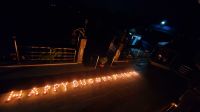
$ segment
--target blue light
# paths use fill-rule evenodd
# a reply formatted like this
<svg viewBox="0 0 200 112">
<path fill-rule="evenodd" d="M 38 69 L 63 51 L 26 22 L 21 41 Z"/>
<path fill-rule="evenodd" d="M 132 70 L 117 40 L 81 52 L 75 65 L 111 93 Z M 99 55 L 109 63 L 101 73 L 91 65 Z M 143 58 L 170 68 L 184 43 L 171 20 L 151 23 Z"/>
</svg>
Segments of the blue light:
<svg viewBox="0 0 200 112">
<path fill-rule="evenodd" d="M 139 35 L 137 35 L 133 36 L 139 40 L 141 40 L 141 36 Z"/>
<path fill-rule="evenodd" d="M 162 27 L 163 29 L 164 30 L 168 31 L 171 30 L 171 27 L 167 26 L 164 26 Z"/>
<path fill-rule="evenodd" d="M 159 25 L 154 25 L 154 28 L 162 30 L 165 30 L 168 31 L 173 29 L 169 26 L 163 25 L 157 24 Z"/>
<path fill-rule="evenodd" d="M 132 38 L 133 40 L 132 45 L 135 45 L 140 39 L 141 41 L 142 36 L 141 38 L 141 35 L 133 35 Z M 134 37 L 136 38 L 133 38 Z"/>
<path fill-rule="evenodd" d="M 164 46 L 168 44 L 170 42 L 158 42 L 158 45 Z"/>
</svg>

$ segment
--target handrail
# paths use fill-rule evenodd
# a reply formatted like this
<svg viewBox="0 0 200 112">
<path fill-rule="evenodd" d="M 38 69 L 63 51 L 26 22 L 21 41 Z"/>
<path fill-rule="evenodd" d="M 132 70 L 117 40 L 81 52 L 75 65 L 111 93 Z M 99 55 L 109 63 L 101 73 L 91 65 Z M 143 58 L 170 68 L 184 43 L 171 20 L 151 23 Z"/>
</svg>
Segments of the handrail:
<svg viewBox="0 0 200 112">
<path fill-rule="evenodd" d="M 60 61 L 71 60 L 75 62 L 76 54 L 76 49 L 74 48 L 56 48 L 52 47 L 36 46 L 28 46 L 30 47 L 26 47 L 29 48 L 28 52 L 24 52 L 26 53 L 22 56 L 24 56 L 24 60 L 32 60 L 30 61 L 37 60 L 47 60 L 51 61 L 60 60 Z"/>
</svg>

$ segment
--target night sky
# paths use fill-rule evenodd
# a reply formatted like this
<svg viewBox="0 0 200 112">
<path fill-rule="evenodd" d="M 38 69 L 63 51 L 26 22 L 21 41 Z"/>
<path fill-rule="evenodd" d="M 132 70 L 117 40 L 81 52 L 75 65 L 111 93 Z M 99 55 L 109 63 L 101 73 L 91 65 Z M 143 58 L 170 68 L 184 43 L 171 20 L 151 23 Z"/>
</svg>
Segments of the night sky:
<svg viewBox="0 0 200 112">
<path fill-rule="evenodd" d="M 39 39 L 43 41 L 50 40 L 54 41 L 59 39 L 58 43 L 62 41 L 67 41 L 67 38 L 70 38 L 73 29 L 84 26 L 84 22 L 86 18 L 89 20 L 88 25 L 89 38 L 109 38 L 114 32 L 128 28 L 149 25 L 160 21 L 167 18 L 171 24 L 181 31 L 189 33 L 198 33 L 200 22 L 200 6 L 197 0 L 50 0 L 46 1 L 40 0 L 32 0 L 14 1 L 6 0 L 5 2 L 1 2 L 1 13 L 0 17 L 1 23 L 0 27 L 1 35 L 11 35 L 15 32 L 21 40 L 28 42 L 27 40 Z"/>
</svg>

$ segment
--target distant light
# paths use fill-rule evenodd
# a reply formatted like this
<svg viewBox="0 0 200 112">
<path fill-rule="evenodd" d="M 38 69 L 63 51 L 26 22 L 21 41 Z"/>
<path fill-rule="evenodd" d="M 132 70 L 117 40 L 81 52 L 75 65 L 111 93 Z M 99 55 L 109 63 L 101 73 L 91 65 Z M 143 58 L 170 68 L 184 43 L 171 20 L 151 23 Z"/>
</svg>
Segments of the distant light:
<svg viewBox="0 0 200 112">
<path fill-rule="evenodd" d="M 170 104 L 176 108 L 179 106 L 175 103 L 172 103 Z"/>
<path fill-rule="evenodd" d="M 155 25 L 153 27 L 158 30 L 164 31 L 168 31 L 173 30 L 173 28 L 169 26 L 168 27 L 165 23 L 165 25 L 159 24 Z"/>
<path fill-rule="evenodd" d="M 161 21 L 161 25 L 165 25 L 166 23 L 165 19 L 164 21 Z"/>
<path fill-rule="evenodd" d="M 170 42 L 158 42 L 158 45 L 164 46 L 168 44 Z"/>
<path fill-rule="evenodd" d="M 130 33 L 129 31 L 129 35 L 132 35 L 131 31 Z"/>
</svg>

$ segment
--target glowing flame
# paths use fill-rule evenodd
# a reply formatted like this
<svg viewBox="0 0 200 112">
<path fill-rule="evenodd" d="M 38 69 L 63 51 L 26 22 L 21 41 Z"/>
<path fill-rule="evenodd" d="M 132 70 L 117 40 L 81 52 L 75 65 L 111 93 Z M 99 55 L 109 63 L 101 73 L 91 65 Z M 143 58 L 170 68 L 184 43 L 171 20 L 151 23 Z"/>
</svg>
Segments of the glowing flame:
<svg viewBox="0 0 200 112">
<path fill-rule="evenodd" d="M 95 78 L 95 82 L 98 83 L 102 82 L 101 81 L 101 78 L 97 77 L 99 78 Z"/>
<path fill-rule="evenodd" d="M 75 88 L 79 86 L 79 84 L 77 80 L 73 80 L 72 82 L 72 86 Z"/>
<path fill-rule="evenodd" d="M 118 74 L 117 77 L 119 79 L 123 78 L 122 77 L 121 74 Z"/>
<path fill-rule="evenodd" d="M 107 76 L 107 80 L 111 81 L 112 79 L 112 77 L 111 76 Z"/>
<path fill-rule="evenodd" d="M 117 75 L 112 75 L 112 78 L 115 80 L 117 80 Z"/>
<path fill-rule="evenodd" d="M 78 80 L 74 80 L 71 82 L 70 83 L 66 82 L 57 83 L 52 85 L 46 85 L 43 87 L 39 88 L 35 88 L 35 87 L 30 90 L 28 90 L 28 93 L 26 93 L 21 90 L 17 92 L 13 91 L 9 92 L 9 94 L 6 99 L 5 101 L 8 102 L 12 101 L 10 100 L 15 100 L 22 99 L 22 96 L 27 96 L 29 97 L 34 96 L 38 96 L 39 94 L 43 94 L 45 95 L 49 93 L 51 92 L 49 91 L 58 92 L 62 92 L 57 90 L 61 89 L 64 90 L 65 93 L 71 85 L 72 88 L 76 88 L 80 86 L 93 85 L 100 83 L 102 83 L 108 81 L 113 81 L 122 79 L 126 79 L 139 76 L 139 75 L 140 74 L 135 71 L 130 71 L 132 72 L 127 72 L 114 74 L 100 77 L 85 79 Z"/>
<path fill-rule="evenodd" d="M 28 95 L 30 97 L 31 96 L 35 96 L 39 95 L 38 89 L 34 87 L 30 92 Z"/>
<path fill-rule="evenodd" d="M 125 73 L 125 75 L 127 78 L 131 77 L 131 74 L 129 73 Z"/>
<path fill-rule="evenodd" d="M 47 85 L 44 87 L 44 90 L 43 94 L 47 94 L 48 92 L 51 88 L 51 86 Z"/>
<path fill-rule="evenodd" d="M 22 95 L 22 90 L 21 90 L 17 97 L 19 99 L 21 99 Z"/>
<path fill-rule="evenodd" d="M 66 83 L 61 83 L 61 85 L 63 86 L 65 93 L 67 90 L 67 88 L 68 82 L 64 82 Z"/>
<path fill-rule="evenodd" d="M 103 76 L 105 77 L 101 77 L 101 78 L 105 83 L 107 81 L 107 77 Z"/>
<path fill-rule="evenodd" d="M 79 84 L 83 86 L 87 85 L 86 80 L 84 79 L 79 81 L 81 83 Z"/>
<path fill-rule="evenodd" d="M 13 99 L 21 99 L 22 97 L 22 91 L 21 89 L 19 93 L 15 93 L 14 91 L 11 91 L 6 101 L 7 102 L 11 101 Z"/>
<path fill-rule="evenodd" d="M 60 86 L 60 84 L 54 84 L 53 87 L 53 91 L 56 92 L 57 92 L 57 90 Z"/>
<path fill-rule="evenodd" d="M 138 76 L 140 74 L 135 71 L 131 72 L 135 75 L 133 76 Z"/>
<path fill-rule="evenodd" d="M 93 81 L 95 80 L 91 79 L 86 80 L 88 81 L 88 84 L 93 84 L 95 82 Z"/>
</svg>

